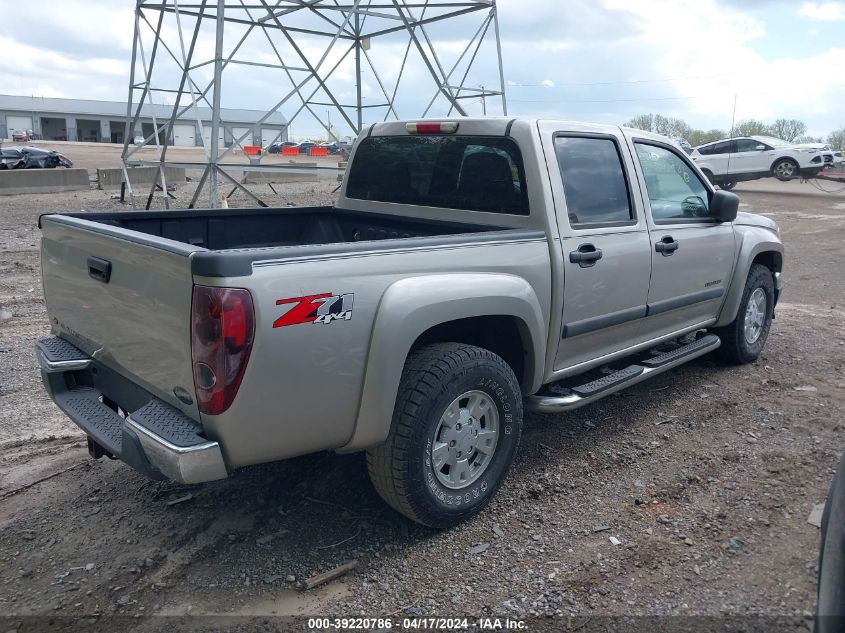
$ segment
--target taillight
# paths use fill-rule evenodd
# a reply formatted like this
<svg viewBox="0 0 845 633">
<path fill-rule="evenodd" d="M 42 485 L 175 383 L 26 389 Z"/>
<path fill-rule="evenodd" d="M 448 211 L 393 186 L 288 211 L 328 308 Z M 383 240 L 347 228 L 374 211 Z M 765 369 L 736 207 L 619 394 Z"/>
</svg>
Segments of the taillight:
<svg viewBox="0 0 845 633">
<path fill-rule="evenodd" d="M 410 122 L 406 123 L 406 131 L 411 134 L 451 134 L 456 132 L 458 128 L 458 121 L 422 121 L 420 122 Z"/>
<path fill-rule="evenodd" d="M 255 321 L 253 304 L 250 292 L 244 289 L 213 287 L 194 285 L 192 300 L 192 356 L 194 383 L 199 411 L 204 414 L 217 415 L 227 410 L 232 403 L 239 389 L 249 358 L 254 337 Z"/>
</svg>

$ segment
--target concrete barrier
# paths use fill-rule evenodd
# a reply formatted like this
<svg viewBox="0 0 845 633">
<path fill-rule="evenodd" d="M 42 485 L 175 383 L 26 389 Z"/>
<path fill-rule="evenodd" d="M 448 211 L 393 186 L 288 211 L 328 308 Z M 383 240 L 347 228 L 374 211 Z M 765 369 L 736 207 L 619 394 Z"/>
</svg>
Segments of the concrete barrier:
<svg viewBox="0 0 845 633">
<path fill-rule="evenodd" d="M 123 178 L 123 173 L 121 168 L 109 168 L 107 169 L 97 169 L 98 185 L 99 189 L 119 189 Z M 159 167 L 135 167 L 128 169 L 129 178 L 131 185 L 151 185 L 157 174 Z M 179 182 L 186 182 L 185 168 L 169 167 L 165 167 L 165 177 L 168 183 Z"/>
<path fill-rule="evenodd" d="M 56 169 L 30 169 L 0 170 L 0 195 L 7 194 L 46 193 L 89 189 L 90 185 L 87 169 L 76 169 L 54 168 Z"/>
<path fill-rule="evenodd" d="M 319 181 L 319 175 L 315 173 L 277 172 L 261 171 L 259 172 L 246 172 L 244 180 L 244 184 L 251 184 L 270 183 L 275 184 L 298 183 L 313 183 Z"/>
</svg>

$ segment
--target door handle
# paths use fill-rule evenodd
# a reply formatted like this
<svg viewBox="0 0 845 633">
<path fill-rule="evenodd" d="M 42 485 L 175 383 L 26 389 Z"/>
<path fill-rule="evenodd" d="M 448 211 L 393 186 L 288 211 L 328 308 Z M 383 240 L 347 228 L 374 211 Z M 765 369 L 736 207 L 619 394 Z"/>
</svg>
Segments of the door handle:
<svg viewBox="0 0 845 633">
<path fill-rule="evenodd" d="M 110 279 L 111 267 L 111 262 L 103 259 L 91 256 L 87 258 L 88 273 L 91 278 L 102 283 L 108 283 Z"/>
<path fill-rule="evenodd" d="M 655 248 L 656 252 L 659 252 L 665 257 L 671 256 L 679 247 L 679 242 L 674 240 L 673 236 L 665 236 L 660 241 L 655 244 Z"/>
<path fill-rule="evenodd" d="M 594 266 L 597 261 L 601 259 L 603 255 L 601 249 L 597 249 L 593 244 L 586 243 L 579 246 L 578 250 L 569 253 L 569 261 L 573 263 L 578 263 L 580 267 L 584 268 Z"/>
</svg>

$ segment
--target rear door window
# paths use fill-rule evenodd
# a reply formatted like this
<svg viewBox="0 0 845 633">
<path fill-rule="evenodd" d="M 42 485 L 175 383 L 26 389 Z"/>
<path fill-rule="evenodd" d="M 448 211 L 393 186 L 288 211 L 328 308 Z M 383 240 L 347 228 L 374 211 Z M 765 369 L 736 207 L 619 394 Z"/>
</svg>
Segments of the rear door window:
<svg viewBox="0 0 845 633">
<path fill-rule="evenodd" d="M 355 199 L 435 207 L 524 215 L 529 213 L 523 162 L 519 149 L 513 140 L 505 137 L 438 135 L 367 137 L 360 142 L 351 166 L 345 196 Z"/>
<path fill-rule="evenodd" d="M 724 141 L 716 143 L 703 147 L 699 148 L 699 154 L 706 155 L 715 155 L 731 153 L 732 146 L 735 147 L 735 143 L 732 141 Z"/>
<path fill-rule="evenodd" d="M 635 216 L 632 208 L 627 180 L 616 141 L 607 138 L 564 136 L 556 136 L 555 141 L 555 150 L 563 185 L 570 225 L 574 228 L 588 228 L 594 226 L 607 226 L 631 224 L 635 223 Z"/>
</svg>

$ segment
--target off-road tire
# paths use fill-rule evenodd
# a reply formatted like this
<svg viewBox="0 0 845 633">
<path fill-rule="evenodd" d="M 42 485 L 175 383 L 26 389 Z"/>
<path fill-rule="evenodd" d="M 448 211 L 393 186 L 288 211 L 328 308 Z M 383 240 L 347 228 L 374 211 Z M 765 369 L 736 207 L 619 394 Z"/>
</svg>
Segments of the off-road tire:
<svg viewBox="0 0 845 633">
<path fill-rule="evenodd" d="M 817 614 L 814 633 L 841 633 L 845 628 L 845 456 L 843 456 L 829 491 L 822 517 L 820 551 L 818 567 L 818 586 Z"/>
<path fill-rule="evenodd" d="M 719 355 L 728 362 L 735 364 L 746 364 L 755 361 L 759 356 L 766 342 L 772 322 L 775 296 L 774 291 L 774 282 L 772 272 L 764 266 L 759 264 L 752 264 L 739 306 L 735 320 L 726 326 L 711 330 L 721 338 L 721 345 L 718 350 Z M 745 336 L 745 323 L 747 306 L 752 294 L 759 288 L 763 289 L 766 299 L 766 311 L 762 331 L 758 339 L 753 343 L 749 343 Z"/>
<path fill-rule="evenodd" d="M 410 354 L 402 373 L 389 434 L 385 442 L 367 452 L 368 471 L 373 485 L 382 498 L 397 511 L 419 523 L 434 528 L 447 528 L 467 519 L 481 510 L 489 501 L 503 482 L 513 461 L 520 439 L 523 413 L 521 389 L 512 368 L 499 356 L 488 350 L 467 344 L 451 343 L 437 343 L 422 348 Z M 465 488 L 454 489 L 444 486 L 435 475 L 430 454 L 431 443 L 443 414 L 455 398 L 470 390 L 479 391 L 488 394 L 498 413 L 499 425 L 498 439 L 489 463 L 478 479 Z"/>
</svg>

